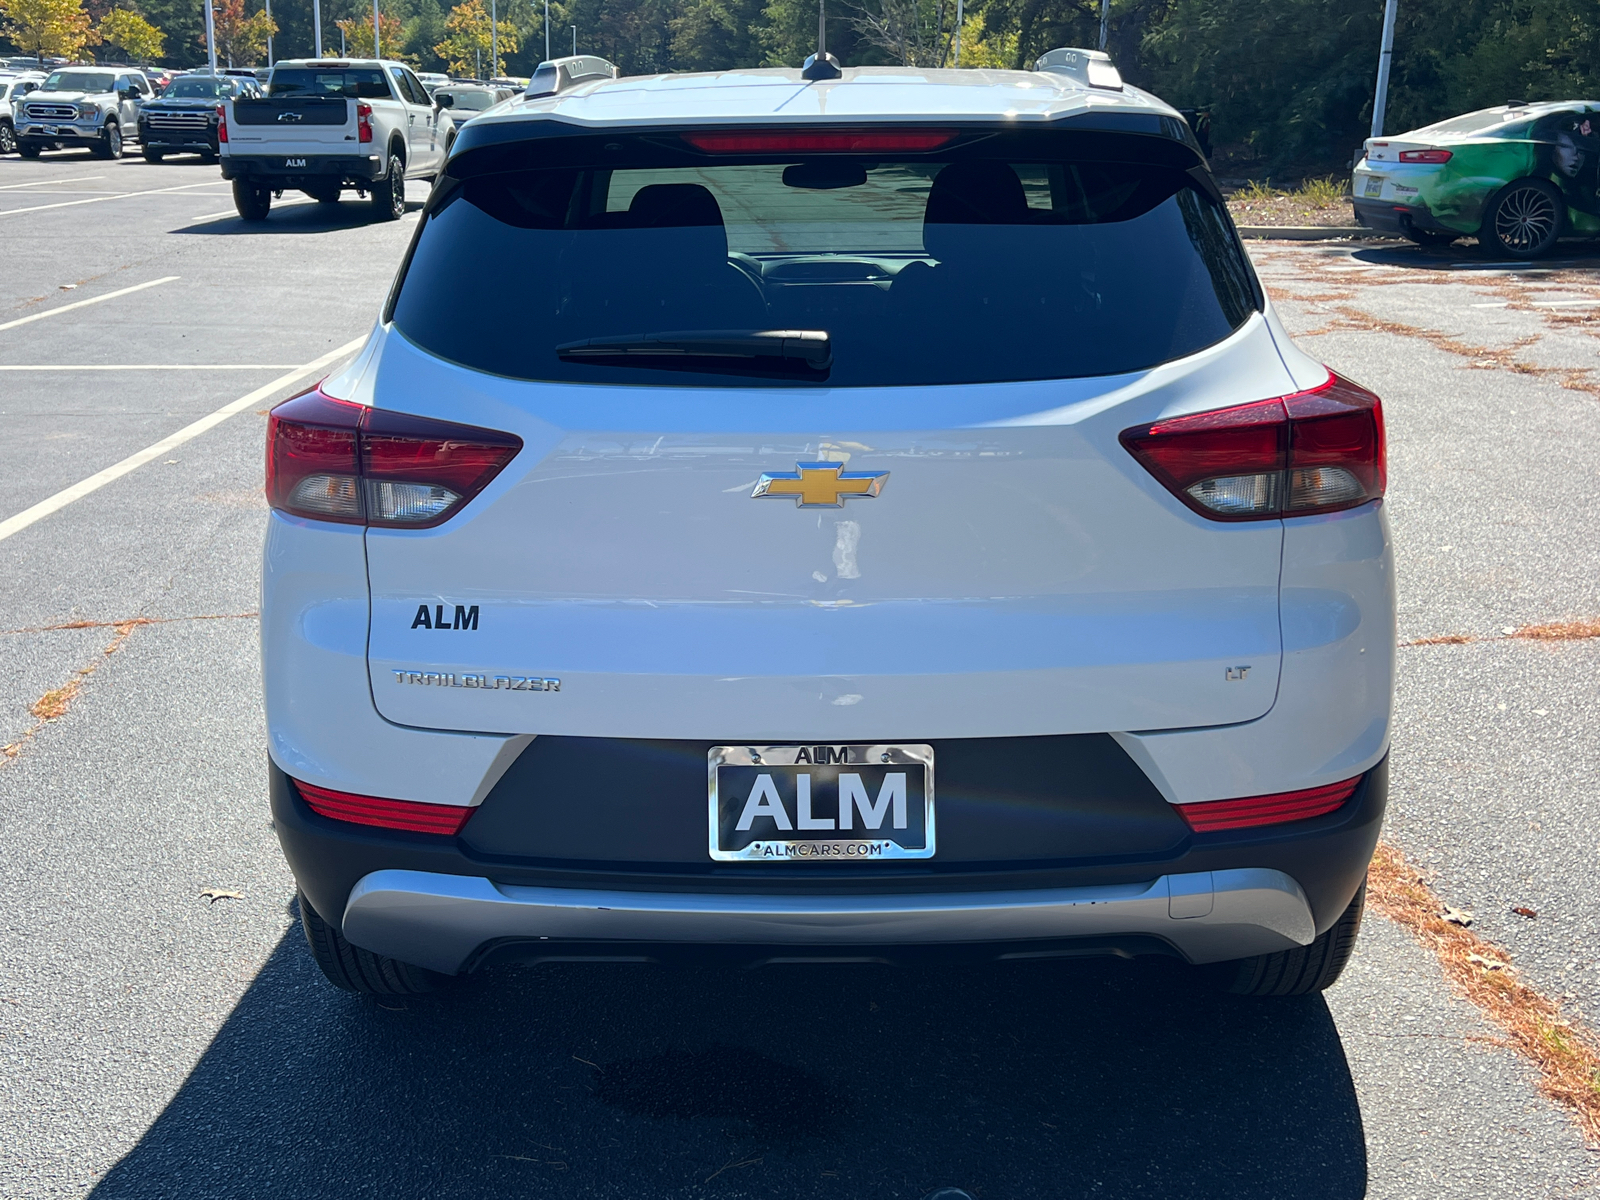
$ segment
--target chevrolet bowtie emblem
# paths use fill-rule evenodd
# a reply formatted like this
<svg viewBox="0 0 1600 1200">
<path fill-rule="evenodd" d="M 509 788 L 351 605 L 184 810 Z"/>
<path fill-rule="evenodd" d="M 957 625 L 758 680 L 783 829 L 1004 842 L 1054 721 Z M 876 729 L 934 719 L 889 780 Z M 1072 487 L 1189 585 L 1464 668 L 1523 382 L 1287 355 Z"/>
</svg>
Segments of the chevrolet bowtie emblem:
<svg viewBox="0 0 1600 1200">
<path fill-rule="evenodd" d="M 762 474 L 751 494 L 753 498 L 793 497 L 797 507 L 843 507 L 845 499 L 851 497 L 876 497 L 885 485 L 889 472 L 845 472 L 841 463 L 818 462 L 814 463 L 797 463 L 795 473 Z"/>
</svg>

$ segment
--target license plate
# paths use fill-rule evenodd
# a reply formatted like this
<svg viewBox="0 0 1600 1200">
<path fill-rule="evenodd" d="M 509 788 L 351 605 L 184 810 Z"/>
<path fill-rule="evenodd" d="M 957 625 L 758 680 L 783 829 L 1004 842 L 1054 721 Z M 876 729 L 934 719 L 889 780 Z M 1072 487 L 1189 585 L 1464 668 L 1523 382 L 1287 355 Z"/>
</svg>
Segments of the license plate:
<svg viewBox="0 0 1600 1200">
<path fill-rule="evenodd" d="M 714 746 L 709 753 L 710 858 L 721 861 L 861 862 L 932 858 L 935 850 L 933 747 L 923 744 L 825 744 L 821 745 Z"/>
<path fill-rule="evenodd" d="M 1364 198 L 1373 198 L 1381 196 L 1383 185 L 1385 181 L 1382 177 L 1369 176 L 1364 180 L 1363 191 Z"/>
<path fill-rule="evenodd" d="M 48 125 L 43 127 L 43 133 L 47 136 L 57 136 L 59 132 L 58 127 Z"/>
</svg>

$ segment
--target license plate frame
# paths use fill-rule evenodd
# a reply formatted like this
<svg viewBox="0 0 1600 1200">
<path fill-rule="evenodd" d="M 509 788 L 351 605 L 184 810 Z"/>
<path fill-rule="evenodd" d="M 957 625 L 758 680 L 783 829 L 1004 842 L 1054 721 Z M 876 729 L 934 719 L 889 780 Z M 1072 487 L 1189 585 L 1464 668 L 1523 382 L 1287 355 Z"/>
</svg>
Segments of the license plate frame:
<svg viewBox="0 0 1600 1200">
<path fill-rule="evenodd" d="M 1380 176 L 1370 175 L 1363 181 L 1363 198 L 1376 198 L 1381 197 L 1385 178 Z"/>
<path fill-rule="evenodd" d="M 44 136 L 51 136 L 49 137 L 59 136 L 59 127 L 45 124 L 42 128 Z"/>
<path fill-rule="evenodd" d="M 858 863 L 931 859 L 936 853 L 934 751 L 928 744 L 831 743 L 712 746 L 708 753 L 708 847 L 711 860 L 726 862 L 803 862 Z M 804 774 L 811 821 L 828 821 L 828 827 L 798 828 L 807 813 L 801 809 L 799 777 Z M 852 835 L 839 838 L 841 813 L 845 814 Z M 781 830 L 773 808 L 781 810 L 792 828 Z M 736 827 L 753 805 L 755 813 L 744 831 Z M 895 828 L 902 803 L 906 825 Z M 761 789 L 759 778 L 767 775 L 770 789 Z M 894 775 L 901 776 L 897 803 Z M 840 805 L 848 788 L 851 802 Z M 854 775 L 858 788 L 843 778 Z"/>
</svg>

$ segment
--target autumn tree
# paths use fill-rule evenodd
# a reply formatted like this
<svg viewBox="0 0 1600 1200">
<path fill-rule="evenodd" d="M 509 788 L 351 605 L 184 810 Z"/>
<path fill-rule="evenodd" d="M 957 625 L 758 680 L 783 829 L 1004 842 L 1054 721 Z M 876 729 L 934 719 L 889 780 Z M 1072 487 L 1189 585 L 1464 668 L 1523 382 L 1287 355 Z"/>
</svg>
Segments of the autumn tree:
<svg viewBox="0 0 1600 1200">
<path fill-rule="evenodd" d="M 400 53 L 404 37 L 404 25 L 400 18 L 380 11 L 380 46 L 375 50 L 374 45 L 372 19 L 368 16 L 337 21 L 336 25 L 345 36 L 345 54 L 349 57 L 376 57 L 380 50 L 384 58 L 397 59 L 408 59 L 406 55 Z"/>
<path fill-rule="evenodd" d="M 35 55 L 41 62 L 46 56 L 76 59 L 85 45 L 98 44 L 101 40 L 80 0 L 0 0 L 0 32 L 19 49 Z"/>
<path fill-rule="evenodd" d="M 163 53 L 166 37 L 161 30 L 138 14 L 125 9 L 113 9 L 100 21 L 97 32 L 104 42 L 121 48 L 131 61 L 149 61 L 159 58 Z"/>
<path fill-rule="evenodd" d="M 246 16 L 243 0 L 215 0 L 213 11 L 217 56 L 226 60 L 229 66 L 252 65 L 265 54 L 267 39 L 278 32 L 277 24 L 264 11 Z"/>
<path fill-rule="evenodd" d="M 491 59 L 493 51 L 490 16 L 481 0 L 466 0 L 450 11 L 445 21 L 446 37 L 433 48 L 447 63 L 446 72 L 453 75 L 471 75 L 477 71 L 480 58 L 486 62 Z M 488 63 L 487 73 L 490 78 L 506 75 L 505 55 L 516 53 L 519 43 L 515 28 L 508 22 L 499 22 L 498 33 L 499 60 Z"/>
</svg>

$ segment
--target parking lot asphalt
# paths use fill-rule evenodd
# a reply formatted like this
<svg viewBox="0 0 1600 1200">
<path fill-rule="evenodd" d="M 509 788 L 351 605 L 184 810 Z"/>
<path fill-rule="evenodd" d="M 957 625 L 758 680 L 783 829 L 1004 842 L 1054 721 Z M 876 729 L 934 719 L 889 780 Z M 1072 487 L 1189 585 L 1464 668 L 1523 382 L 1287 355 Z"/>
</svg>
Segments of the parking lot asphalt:
<svg viewBox="0 0 1600 1200">
<path fill-rule="evenodd" d="M 732 972 L 581 966 L 485 971 L 442 997 L 377 1003 L 335 992 L 318 977 L 293 922 L 291 882 L 268 824 L 255 614 L 263 520 L 261 448 L 267 399 L 0 542 L 0 744 L 22 742 L 0 771 L 5 947 L 0 966 L 0 1188 L 4 1196 L 630 1196 L 918 1197 L 947 1184 L 986 1200 L 1014 1197 L 1445 1197 L 1593 1195 L 1600 1178 L 1573 1122 L 1539 1095 L 1534 1076 L 1400 929 L 1372 916 L 1348 973 L 1326 996 L 1271 1004 L 1215 997 L 1168 961 L 1035 963 L 954 972 L 835 966 Z M 1385 396 L 1405 642 L 1455 633 L 1474 640 L 1403 649 L 1390 832 L 1548 991 L 1600 1013 L 1599 941 L 1590 911 L 1600 846 L 1593 725 L 1595 641 L 1531 643 L 1501 630 L 1600 612 L 1590 505 L 1600 402 L 1574 386 L 1585 326 L 1524 299 L 1600 292 L 1586 264 L 1539 276 L 1453 271 L 1448 255 L 1271 244 L 1252 248 L 1289 324 L 1311 351 Z M 415 219 L 375 226 L 359 204 L 286 206 L 258 230 L 234 220 L 214 167 L 52 156 L 0 160 L 0 219 L 12 285 L 0 300 L 0 365 L 53 367 L 0 373 L 0 522 L 353 338 L 371 325 Z M 178 279 L 8 329 L 6 322 L 168 276 Z M 67 715 L 42 724 L 29 706 L 78 680 Z M 202 370 L 77 371 L 94 366 L 202 366 Z M 464 281 L 463 288 L 515 293 L 516 281 Z M 1429 302 L 1442 286 L 1467 307 Z"/>
</svg>

